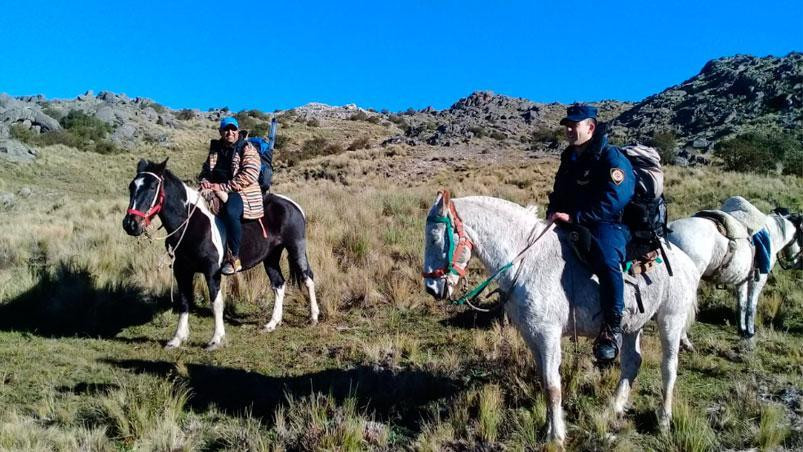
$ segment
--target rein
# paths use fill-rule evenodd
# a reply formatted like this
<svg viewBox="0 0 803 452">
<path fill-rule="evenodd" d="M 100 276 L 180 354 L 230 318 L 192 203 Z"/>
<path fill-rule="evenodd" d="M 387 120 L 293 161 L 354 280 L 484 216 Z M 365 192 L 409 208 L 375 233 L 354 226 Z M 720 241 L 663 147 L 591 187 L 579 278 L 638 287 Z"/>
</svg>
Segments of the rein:
<svg viewBox="0 0 803 452">
<path fill-rule="evenodd" d="M 795 228 L 795 234 L 792 241 L 796 241 L 799 247 L 800 248 L 796 254 L 791 257 L 786 257 L 782 252 L 790 245 L 788 244 L 777 253 L 777 259 L 778 263 L 784 270 L 797 269 L 803 269 L 803 223 L 798 224 L 798 223 L 790 219 Z"/>
<path fill-rule="evenodd" d="M 447 279 L 451 275 L 455 275 L 459 278 L 465 276 L 467 270 L 468 258 L 464 259 L 464 251 L 470 252 L 474 245 L 465 234 L 463 224 L 448 193 L 445 189 L 442 193 L 442 204 L 447 207 L 446 215 L 435 217 L 427 222 L 442 223 L 446 225 L 449 248 L 446 265 L 431 272 L 421 273 L 424 278 L 442 278 Z M 465 304 L 475 310 L 482 312 L 489 312 L 489 309 L 480 308 L 472 304 L 486 288 L 503 273 L 522 260 L 530 249 L 552 228 L 554 221 L 549 219 L 544 228 L 536 238 L 528 241 L 527 245 L 509 262 L 501 267 L 488 278 L 469 291 L 457 300 L 451 300 L 452 304 L 460 305 Z M 452 238 L 455 234 L 459 237 L 456 244 Z M 520 267 L 514 278 L 514 282 L 518 278 Z M 535 230 L 536 224 L 530 234 L 531 238 Z M 454 225 L 451 218 L 454 217 Z"/>
</svg>

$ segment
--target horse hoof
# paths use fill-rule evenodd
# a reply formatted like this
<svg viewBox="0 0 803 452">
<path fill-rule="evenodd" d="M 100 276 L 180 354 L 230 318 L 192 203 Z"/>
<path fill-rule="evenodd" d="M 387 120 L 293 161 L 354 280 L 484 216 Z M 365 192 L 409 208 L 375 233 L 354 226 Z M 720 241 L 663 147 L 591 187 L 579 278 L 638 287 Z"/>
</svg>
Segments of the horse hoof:
<svg viewBox="0 0 803 452">
<path fill-rule="evenodd" d="M 220 348 L 224 345 L 222 340 L 221 340 L 217 342 L 209 342 L 205 348 L 206 351 L 214 351 Z"/>
<path fill-rule="evenodd" d="M 316 326 L 318 323 L 318 319 L 316 318 L 311 318 L 311 324 L 312 326 Z"/>
<path fill-rule="evenodd" d="M 670 429 L 670 420 L 669 416 L 663 415 L 659 415 L 658 423 L 659 429 L 659 430 L 664 433 L 668 433 Z"/>
<path fill-rule="evenodd" d="M 171 350 L 179 348 L 181 343 L 180 341 L 172 340 L 171 340 L 164 346 L 164 350 Z"/>
<path fill-rule="evenodd" d="M 262 334 L 263 333 L 268 333 L 272 332 L 277 328 L 278 324 L 279 323 L 275 323 L 271 322 L 267 324 L 261 329 Z"/>
</svg>

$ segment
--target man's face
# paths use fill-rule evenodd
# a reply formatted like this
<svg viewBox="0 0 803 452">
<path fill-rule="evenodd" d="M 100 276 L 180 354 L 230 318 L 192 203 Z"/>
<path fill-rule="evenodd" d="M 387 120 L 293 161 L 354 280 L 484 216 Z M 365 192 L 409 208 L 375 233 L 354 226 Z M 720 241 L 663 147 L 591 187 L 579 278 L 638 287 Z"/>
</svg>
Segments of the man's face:
<svg viewBox="0 0 803 452">
<path fill-rule="evenodd" d="M 236 143 L 239 137 L 239 132 L 237 128 L 231 125 L 219 130 L 221 135 L 221 136 L 226 143 L 231 144 Z"/>
<path fill-rule="evenodd" d="M 579 122 L 569 122 L 565 124 L 566 129 L 565 131 L 567 139 L 570 145 L 575 146 L 583 145 L 591 139 L 596 125 L 593 119 L 586 119 Z"/>
</svg>

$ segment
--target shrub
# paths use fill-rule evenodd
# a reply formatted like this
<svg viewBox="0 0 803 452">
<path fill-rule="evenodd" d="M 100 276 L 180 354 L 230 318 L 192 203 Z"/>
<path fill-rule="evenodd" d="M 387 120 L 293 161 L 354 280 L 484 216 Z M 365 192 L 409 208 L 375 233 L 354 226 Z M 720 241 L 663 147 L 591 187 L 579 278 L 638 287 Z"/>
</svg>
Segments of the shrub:
<svg viewBox="0 0 803 452">
<path fill-rule="evenodd" d="M 784 135 L 772 136 L 751 132 L 736 137 L 719 143 L 715 146 L 715 154 L 722 159 L 725 169 L 735 171 L 764 173 L 776 170 L 779 164 L 783 162 L 784 158 L 787 153 L 791 154 L 799 144 L 792 138 Z"/>
<path fill-rule="evenodd" d="M 497 140 L 501 141 L 506 139 L 507 135 L 504 133 L 496 130 L 492 130 L 489 135 L 491 138 Z"/>
<path fill-rule="evenodd" d="M 803 177 L 803 148 L 797 148 L 787 152 L 783 162 L 783 174 L 792 175 Z"/>
<path fill-rule="evenodd" d="M 562 128 L 549 129 L 541 128 L 533 131 L 530 138 L 530 142 L 533 144 L 549 144 L 558 143 L 564 136 L 564 129 Z"/>
<path fill-rule="evenodd" d="M 347 150 L 352 151 L 363 149 L 368 149 L 370 146 L 370 139 L 364 136 L 354 140 L 347 148 Z"/>
<path fill-rule="evenodd" d="M 669 131 L 662 131 L 654 134 L 650 141 L 650 145 L 656 148 L 658 151 L 663 165 L 674 164 L 675 159 L 677 156 L 677 148 L 676 138 L 673 132 Z"/>
<path fill-rule="evenodd" d="M 320 122 L 317 118 L 313 118 L 313 119 L 308 120 L 306 124 L 309 127 L 320 127 L 321 123 Z"/>
<path fill-rule="evenodd" d="M 482 127 L 476 126 L 468 128 L 470 129 L 467 130 L 472 133 L 476 138 L 483 138 L 486 134 L 485 130 Z"/>
<path fill-rule="evenodd" d="M 352 121 L 365 121 L 369 119 L 369 118 L 368 114 L 361 110 L 351 115 L 349 119 Z"/>
<path fill-rule="evenodd" d="M 88 152 L 94 152 L 102 154 L 112 154 L 122 152 L 120 148 L 104 139 L 112 130 L 112 126 L 103 122 L 94 116 L 77 110 L 72 110 L 59 121 L 64 129 L 38 134 L 20 125 L 12 125 L 11 130 L 12 137 L 31 145 L 45 146 L 61 144 Z"/>
<path fill-rule="evenodd" d="M 381 120 L 381 118 L 377 116 L 372 116 L 368 118 L 367 119 L 366 121 L 372 124 L 379 124 Z"/>
<path fill-rule="evenodd" d="M 185 108 L 179 111 L 176 116 L 178 120 L 190 120 L 195 118 L 195 114 L 193 110 Z"/>
<path fill-rule="evenodd" d="M 26 128 L 21 124 L 13 124 L 10 128 L 10 136 L 13 138 L 26 143 L 30 143 L 36 138 L 36 133 L 30 129 Z"/>
<path fill-rule="evenodd" d="M 285 135 L 281 135 L 277 133 L 277 135 L 275 138 L 275 142 L 274 147 L 276 150 L 280 150 L 285 148 L 288 143 L 290 142 L 290 138 L 289 137 Z"/>
</svg>

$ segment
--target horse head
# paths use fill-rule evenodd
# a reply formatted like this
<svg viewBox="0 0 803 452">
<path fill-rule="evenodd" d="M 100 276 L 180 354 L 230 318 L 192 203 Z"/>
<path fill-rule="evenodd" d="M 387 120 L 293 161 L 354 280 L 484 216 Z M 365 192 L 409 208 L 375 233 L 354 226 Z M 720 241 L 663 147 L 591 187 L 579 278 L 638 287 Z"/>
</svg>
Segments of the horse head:
<svg viewBox="0 0 803 452">
<path fill-rule="evenodd" d="M 447 190 L 439 191 L 435 201 L 427 216 L 425 230 L 425 246 L 423 272 L 424 282 L 427 293 L 438 299 L 451 298 L 455 287 L 461 277 L 465 275 L 467 265 L 471 257 L 473 245 L 466 235 L 460 218 L 457 213 Z"/>
<path fill-rule="evenodd" d="M 779 252 L 779 264 L 785 269 L 803 269 L 803 214 L 799 213 L 791 213 L 787 208 L 775 208 L 773 212 L 781 217 L 793 226 L 793 230 L 791 237 L 787 236 L 787 244 Z"/>
<path fill-rule="evenodd" d="M 156 215 L 162 210 L 165 201 L 164 186 L 164 173 L 168 158 L 159 164 L 142 159 L 137 166 L 137 172 L 129 185 L 130 200 L 127 211 L 122 223 L 124 231 L 132 236 L 138 236 L 142 234 Z"/>
</svg>

